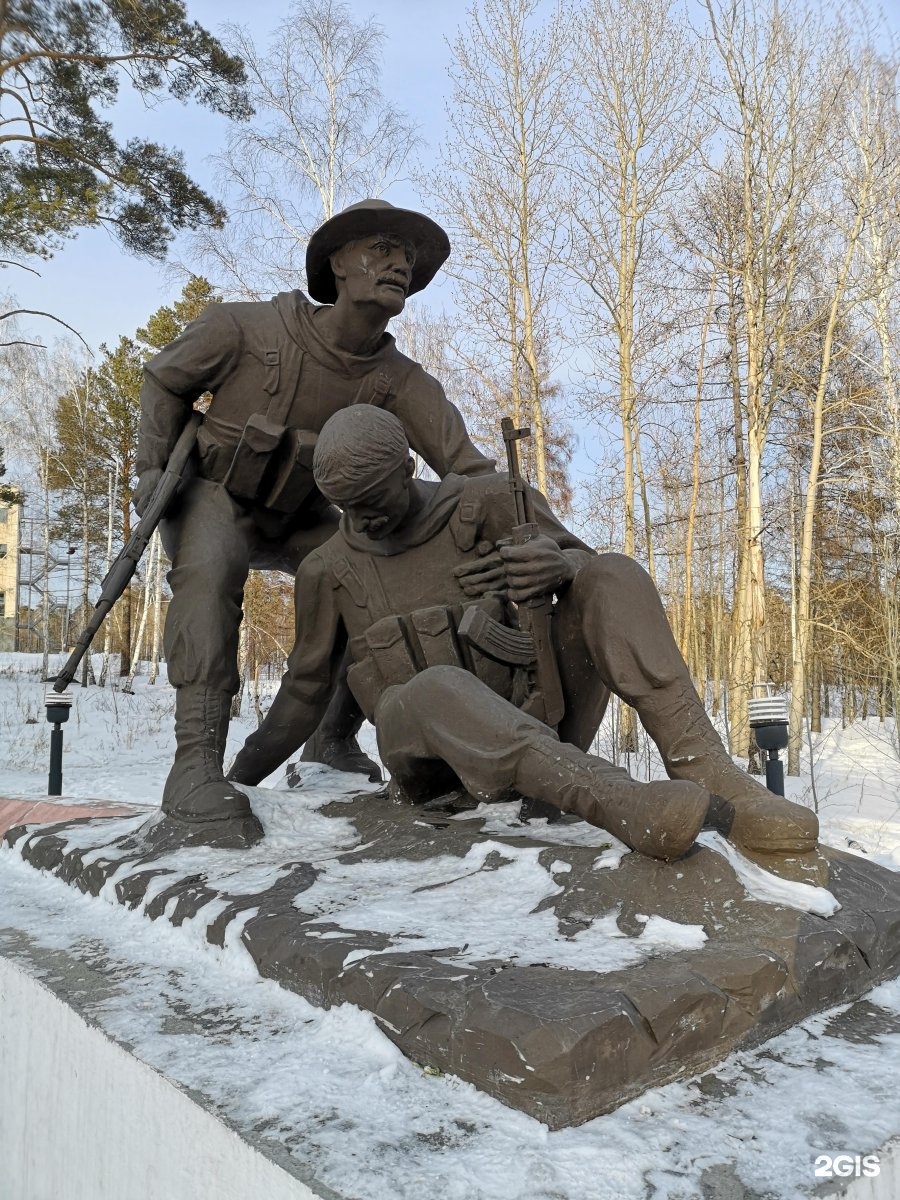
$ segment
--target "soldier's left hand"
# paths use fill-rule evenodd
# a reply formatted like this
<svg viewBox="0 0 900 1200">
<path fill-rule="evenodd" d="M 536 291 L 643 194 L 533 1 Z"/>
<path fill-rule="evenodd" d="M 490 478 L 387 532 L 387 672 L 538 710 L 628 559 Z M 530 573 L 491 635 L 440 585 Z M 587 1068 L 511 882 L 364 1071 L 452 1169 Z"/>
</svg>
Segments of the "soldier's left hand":
<svg viewBox="0 0 900 1200">
<path fill-rule="evenodd" d="M 498 549 L 506 568 L 509 598 L 518 603 L 557 592 L 569 584 L 574 576 L 575 568 L 553 539 L 545 535 L 540 535 L 522 545 L 504 545 Z"/>
</svg>

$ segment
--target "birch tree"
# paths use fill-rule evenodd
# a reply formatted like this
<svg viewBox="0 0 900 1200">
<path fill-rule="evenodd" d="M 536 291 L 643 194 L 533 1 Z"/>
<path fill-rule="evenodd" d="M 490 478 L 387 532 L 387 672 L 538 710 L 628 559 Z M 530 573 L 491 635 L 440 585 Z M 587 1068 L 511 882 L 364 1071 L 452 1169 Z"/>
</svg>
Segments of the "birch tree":
<svg viewBox="0 0 900 1200">
<path fill-rule="evenodd" d="M 151 685 L 156 683 L 161 655 L 162 643 L 162 606 L 165 557 L 162 550 L 160 534 L 158 528 L 154 533 L 151 545 L 151 568 L 153 575 L 153 621 L 149 676 L 148 681 Z"/>
<path fill-rule="evenodd" d="M 786 387 L 785 356 L 792 335 L 799 264 L 815 242 L 815 230 L 808 222 L 810 197 L 828 162 L 822 151 L 842 82 L 832 63 L 833 33 L 818 11 L 796 4 L 784 8 L 775 0 L 704 0 L 718 74 L 709 105 L 725 139 L 725 156 L 713 173 L 728 172 L 726 193 L 736 205 L 737 229 L 736 264 L 721 264 L 732 271 L 735 285 L 732 367 L 737 420 L 742 421 L 746 461 L 740 465 L 746 506 L 739 536 L 738 569 L 733 609 L 732 682 L 729 698 L 733 752 L 753 753 L 746 713 L 753 683 L 768 679 L 764 553 L 763 466 L 770 419 Z"/>
<path fill-rule="evenodd" d="M 17 326 L 13 325 L 13 344 L 5 349 L 0 360 L 0 392 L 4 401 L 3 421 L 5 429 L 4 440 L 16 453 L 20 466 L 19 476 L 32 509 L 37 508 L 40 522 L 40 549 L 30 548 L 28 588 L 40 596 L 40 642 L 42 657 L 42 676 L 47 679 L 49 672 L 51 598 L 51 574 L 56 564 L 52 551 L 52 535 L 51 464 L 54 454 L 52 411 L 54 395 L 59 386 L 54 360 L 48 358 L 44 347 L 31 345 L 24 334 L 20 338 Z"/>
<path fill-rule="evenodd" d="M 93 377 L 82 358 L 74 358 L 71 349 L 67 349 L 58 357 L 66 383 L 66 390 L 56 398 L 53 411 L 54 451 L 49 463 L 51 487 L 62 493 L 65 502 L 57 505 L 57 524 L 69 541 L 79 540 L 81 545 L 81 582 L 80 615 L 82 629 L 89 618 L 91 608 L 89 593 L 92 576 L 92 552 L 101 542 L 106 500 L 105 467 L 97 441 L 98 419 L 96 400 L 92 390 Z M 85 655 L 82 667 L 82 685 L 86 686 L 92 675 L 90 656 Z"/>
<path fill-rule="evenodd" d="M 556 317 L 561 285 L 560 261 L 565 235 L 561 209 L 559 178 L 565 135 L 563 112 L 570 72 L 565 13 L 556 8 L 544 22 L 538 17 L 539 0 L 483 0 L 468 10 L 468 25 L 452 44 L 451 98 L 447 108 L 448 130 L 439 170 L 422 181 L 449 228 L 455 250 L 446 270 L 455 278 L 462 329 L 457 345 L 468 366 L 495 395 L 498 417 L 506 411 L 517 424 L 529 424 L 533 431 L 534 481 L 541 492 L 548 488 L 548 391 L 557 341 Z"/>
<path fill-rule="evenodd" d="M 258 299 L 276 290 L 296 287 L 302 278 L 307 238 L 320 223 L 350 203 L 380 194 L 402 174 L 417 137 L 414 123 L 383 96 L 380 87 L 383 29 L 372 19 L 356 20 L 348 4 L 333 0 L 299 0 L 272 33 L 267 49 L 256 44 L 247 28 L 230 26 L 226 32 L 231 51 L 244 62 L 255 117 L 249 122 L 232 125 L 224 151 L 213 158 L 216 174 L 231 218 L 227 229 L 204 228 L 194 238 L 193 252 L 217 284 L 232 294 Z"/>
<path fill-rule="evenodd" d="M 671 328 L 671 304 L 659 270 L 667 256 L 664 231 L 668 207 L 685 182 L 688 166 L 702 136 L 698 105 L 704 72 L 702 47 L 667 0 L 590 0 L 576 13 L 573 61 L 577 98 L 568 110 L 570 153 L 567 169 L 572 188 L 568 208 L 572 231 L 570 266 L 588 294 L 581 319 L 598 375 L 612 373 L 616 392 L 623 451 L 623 551 L 633 557 L 636 545 L 636 476 L 639 486 L 648 555 L 653 575 L 650 505 L 641 463 L 639 381 L 640 364 Z"/>
<path fill-rule="evenodd" d="M 114 469 L 107 471 L 107 515 L 105 575 L 109 573 L 113 560 L 114 533 L 119 487 L 119 465 L 116 461 Z M 101 662 L 101 668 L 98 680 L 99 687 L 105 687 L 109 672 L 112 647 L 112 621 L 108 618 L 104 623 L 104 637 Z"/>
<path fill-rule="evenodd" d="M 900 148 L 894 135 L 895 95 L 880 64 L 867 52 L 854 55 L 855 67 L 847 66 L 848 94 L 837 123 L 842 135 L 834 162 L 837 177 L 828 190 L 828 212 L 834 235 L 829 241 L 834 251 L 833 262 L 821 262 L 820 274 L 827 303 L 821 323 L 821 345 L 818 376 L 811 404 L 812 443 L 804 504 L 797 568 L 796 637 L 793 651 L 788 772 L 798 775 L 802 732 L 801 723 L 805 711 L 811 635 L 810 599 L 813 563 L 813 536 L 825 426 L 825 408 L 833 358 L 849 350 L 836 340 L 841 324 L 861 298 L 853 276 L 863 232 L 878 198 L 886 193 L 895 200 L 900 192 Z M 841 184 L 839 194 L 833 183 Z"/>
<path fill-rule="evenodd" d="M 873 61 L 874 84 L 883 100 L 879 116 L 883 124 L 884 149 L 890 166 L 874 180 L 873 204 L 861 238 L 860 246 L 866 279 L 863 308 L 876 343 L 872 363 L 877 385 L 877 399 L 867 423 L 870 435 L 868 441 L 873 492 L 885 496 L 883 521 L 877 531 L 873 547 L 881 601 L 881 643 L 885 650 L 883 691 L 891 693 L 894 715 L 894 748 L 900 758 L 900 722 L 896 713 L 900 696 L 900 364 L 900 323 L 898 317 L 900 294 L 900 229 L 896 218 L 900 204 L 900 180 L 897 173 L 897 157 L 900 152 L 900 118 L 895 104 L 890 103 L 897 71 L 896 57 Z"/>
</svg>

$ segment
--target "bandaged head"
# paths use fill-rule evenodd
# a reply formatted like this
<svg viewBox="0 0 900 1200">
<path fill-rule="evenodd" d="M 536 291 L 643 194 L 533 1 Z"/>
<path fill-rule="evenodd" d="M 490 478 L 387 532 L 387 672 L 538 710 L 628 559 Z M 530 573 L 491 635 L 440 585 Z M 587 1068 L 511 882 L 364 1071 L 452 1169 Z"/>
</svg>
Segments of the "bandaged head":
<svg viewBox="0 0 900 1200">
<path fill-rule="evenodd" d="M 397 417 L 381 408 L 360 404 L 339 411 L 326 422 L 317 440 L 313 461 L 313 472 L 317 486 L 324 496 L 338 505 L 343 505 L 379 484 L 410 457 L 410 448 L 403 424 Z"/>
</svg>

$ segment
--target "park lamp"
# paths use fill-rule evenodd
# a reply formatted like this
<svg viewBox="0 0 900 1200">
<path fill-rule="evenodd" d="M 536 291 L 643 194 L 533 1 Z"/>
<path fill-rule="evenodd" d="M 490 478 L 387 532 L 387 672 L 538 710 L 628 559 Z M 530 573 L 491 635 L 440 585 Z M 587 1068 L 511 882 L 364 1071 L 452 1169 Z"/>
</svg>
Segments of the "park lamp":
<svg viewBox="0 0 900 1200">
<path fill-rule="evenodd" d="M 47 719 L 53 726 L 50 736 L 50 760 L 48 786 L 48 796 L 58 796 L 62 794 L 62 770 L 63 732 L 61 727 L 69 718 L 73 695 L 67 691 L 59 693 L 49 688 L 45 693 L 45 700 Z"/>
<path fill-rule="evenodd" d="M 786 703 L 783 697 L 770 692 L 769 684 L 758 684 L 754 687 L 766 689 L 766 695 L 750 699 L 748 709 L 749 721 L 758 747 L 767 753 L 766 764 L 766 787 L 777 795 L 784 797 L 784 769 L 778 753 L 788 746 L 788 716 Z"/>
</svg>

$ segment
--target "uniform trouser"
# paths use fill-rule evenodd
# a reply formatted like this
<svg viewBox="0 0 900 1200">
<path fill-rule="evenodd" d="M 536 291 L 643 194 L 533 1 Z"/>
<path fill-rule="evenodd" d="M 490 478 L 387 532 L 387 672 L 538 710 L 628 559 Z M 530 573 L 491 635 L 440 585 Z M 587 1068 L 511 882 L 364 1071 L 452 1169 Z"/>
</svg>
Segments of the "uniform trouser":
<svg viewBox="0 0 900 1200">
<path fill-rule="evenodd" d="M 652 714 L 659 697 L 677 691 L 680 704 L 702 710 L 653 582 L 637 563 L 622 554 L 605 554 L 592 559 L 578 573 L 572 585 L 556 605 L 553 630 L 567 710 L 559 728 L 559 739 L 585 750 L 591 745 L 612 690 L 636 707 L 653 726 Z M 516 767 L 526 749 L 557 735 L 544 724 L 515 708 L 477 679 L 456 668 L 429 668 L 407 683 L 389 688 L 374 712 L 380 752 L 392 772 L 411 791 L 432 791 L 453 781 L 440 775 L 444 763 L 472 793 L 493 797 L 514 786 Z M 667 731 L 652 729 L 664 754 Z"/>
<path fill-rule="evenodd" d="M 463 668 L 450 666 L 429 667 L 407 682 L 389 687 L 379 700 L 374 716 L 380 755 L 396 782 L 419 801 L 462 784 L 472 796 L 494 801 L 516 785 L 517 767 L 527 749 L 558 740 L 555 732 L 535 718 L 525 714 Z"/>
<path fill-rule="evenodd" d="M 165 625 L 164 640 L 169 680 L 176 687 L 199 684 L 234 695 L 239 687 L 237 659 L 244 586 L 250 569 L 278 570 L 294 574 L 305 555 L 328 539 L 336 531 L 340 514 L 336 508 L 321 505 L 299 515 L 283 537 L 270 538 L 260 529 L 250 509 L 234 500 L 222 485 L 197 477 L 189 481 L 174 513 L 160 524 L 163 544 L 173 564 L 168 576 L 172 592 Z"/>
<path fill-rule="evenodd" d="M 594 739 L 612 691 L 634 707 L 647 727 L 652 726 L 651 712 L 661 696 L 676 690 L 686 703 L 700 705 L 686 665 L 674 639 L 658 593 L 647 572 L 634 560 L 620 553 L 599 554 L 581 568 L 571 586 L 554 607 L 553 635 L 567 709 L 558 729 L 561 740 L 586 749 Z M 663 731 L 649 730 L 659 745 Z"/>
</svg>

